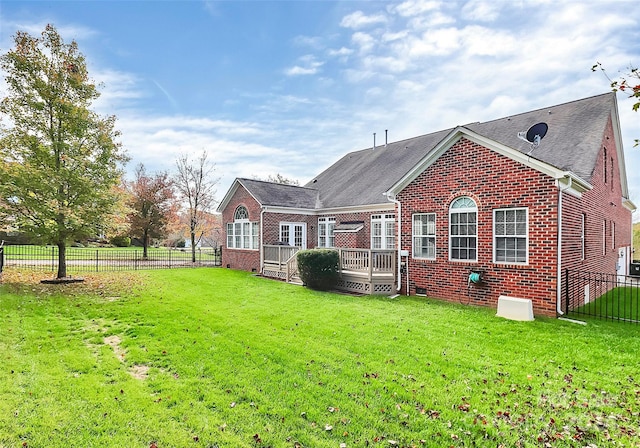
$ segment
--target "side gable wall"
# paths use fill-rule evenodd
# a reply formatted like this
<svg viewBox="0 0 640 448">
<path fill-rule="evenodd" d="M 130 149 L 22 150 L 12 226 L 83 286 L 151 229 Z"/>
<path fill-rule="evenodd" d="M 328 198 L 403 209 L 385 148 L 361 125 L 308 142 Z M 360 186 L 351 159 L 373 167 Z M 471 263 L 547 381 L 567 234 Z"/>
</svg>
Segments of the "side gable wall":
<svg viewBox="0 0 640 448">
<path fill-rule="evenodd" d="M 237 207 L 241 205 L 247 208 L 250 222 L 259 222 L 261 209 L 260 205 L 247 191 L 242 185 L 238 185 L 237 189 L 230 201 L 222 212 L 223 234 L 222 266 L 234 269 L 259 272 L 260 268 L 260 254 L 259 250 L 233 249 L 227 247 L 227 233 L 226 224 L 234 222 L 234 217 Z"/>
<path fill-rule="evenodd" d="M 632 230 L 632 212 L 622 205 L 622 190 L 618 158 L 611 118 L 604 132 L 598 161 L 592 176 L 591 182 L 593 189 L 584 193 L 581 199 L 567 195 L 563 196 L 563 235 L 562 264 L 563 268 L 576 269 L 586 272 L 615 274 L 620 248 L 631 246 Z M 585 240 L 586 257 L 582 260 L 581 239 L 583 213 L 586 225 Z"/>
<path fill-rule="evenodd" d="M 555 315 L 556 278 L 557 218 L 557 190 L 554 179 L 537 171 L 463 138 L 453 146 L 402 191 L 398 197 L 402 204 L 402 249 L 409 249 L 409 294 L 416 294 L 416 288 L 423 289 L 427 296 L 468 304 L 496 306 L 499 295 L 507 295 L 532 299 L 535 314 Z M 529 263 L 525 265 L 493 263 L 493 209 L 527 206 L 529 219 Z M 459 196 L 471 196 L 478 206 L 478 262 L 449 261 L 449 206 Z M 412 254 L 412 217 L 413 213 L 436 213 L 436 260 L 413 259 Z M 468 284 L 469 275 L 472 270 L 482 270 L 482 283 Z M 406 273 L 401 283 L 406 289 Z"/>
</svg>

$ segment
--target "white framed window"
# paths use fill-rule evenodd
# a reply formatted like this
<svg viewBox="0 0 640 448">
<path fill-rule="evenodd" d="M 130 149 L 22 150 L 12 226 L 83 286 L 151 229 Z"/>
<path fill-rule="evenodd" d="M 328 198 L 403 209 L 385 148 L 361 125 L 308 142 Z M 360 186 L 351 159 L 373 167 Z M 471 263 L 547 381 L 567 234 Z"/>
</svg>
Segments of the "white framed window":
<svg viewBox="0 0 640 448">
<path fill-rule="evenodd" d="M 611 248 L 613 250 L 615 250 L 615 222 L 611 221 L 610 224 L 610 230 Z"/>
<path fill-rule="evenodd" d="M 306 223 L 294 222 L 281 222 L 279 226 L 279 241 L 287 244 L 291 246 L 301 247 L 302 249 L 306 249 Z"/>
<path fill-rule="evenodd" d="M 371 249 L 395 249 L 395 214 L 377 214 L 371 216 Z"/>
<path fill-rule="evenodd" d="M 412 250 L 413 258 L 434 259 L 436 258 L 436 228 L 435 224 L 436 218 L 436 213 L 422 213 L 413 215 L 413 237 L 412 235 L 413 246 Z"/>
<path fill-rule="evenodd" d="M 602 225 L 602 254 L 603 256 L 606 255 L 606 220 L 603 220 Z"/>
<path fill-rule="evenodd" d="M 320 217 L 318 220 L 318 247 L 326 247 L 331 248 L 335 247 L 335 243 L 334 230 L 336 222 L 335 217 Z"/>
<path fill-rule="evenodd" d="M 581 260 L 585 260 L 586 256 L 586 235 L 585 231 L 586 225 L 586 216 L 583 212 L 581 215 Z"/>
<path fill-rule="evenodd" d="M 498 209 L 494 210 L 493 236 L 494 240 L 494 263 L 511 263 L 524 264 L 528 263 L 528 208 L 510 208 L 508 209 Z"/>
<path fill-rule="evenodd" d="M 464 196 L 458 198 L 451 203 L 449 214 L 450 229 L 449 242 L 449 254 L 450 260 L 461 261 L 477 261 L 477 207 L 475 201 L 469 197 Z"/>
<path fill-rule="evenodd" d="M 234 213 L 234 222 L 230 223 L 227 223 L 227 247 L 235 249 L 246 249 L 255 250 L 259 249 L 259 241 L 258 237 L 259 233 L 259 226 L 258 222 L 253 222 L 249 221 L 249 217 L 248 210 L 243 206 L 239 206 Z"/>
</svg>

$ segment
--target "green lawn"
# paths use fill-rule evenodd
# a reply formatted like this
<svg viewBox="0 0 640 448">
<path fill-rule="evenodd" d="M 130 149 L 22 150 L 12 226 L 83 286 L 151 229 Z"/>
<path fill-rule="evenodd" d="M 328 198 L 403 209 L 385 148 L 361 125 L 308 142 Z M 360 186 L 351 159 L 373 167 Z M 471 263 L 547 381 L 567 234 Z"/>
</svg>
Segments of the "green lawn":
<svg viewBox="0 0 640 448">
<path fill-rule="evenodd" d="M 547 318 L 525 323 L 495 318 L 495 310 L 446 304 L 421 298 L 373 298 L 323 293 L 230 270 L 203 268 L 94 275 L 83 284 L 45 286 L 32 281 L 34 276 L 7 270 L 0 293 L 0 447 L 358 447 L 637 446 L 640 429 L 640 326 L 596 321 L 584 326 Z"/>
<path fill-rule="evenodd" d="M 598 316 L 602 318 L 615 319 L 636 323 L 640 323 L 640 288 L 636 286 L 624 286 L 614 288 L 595 300 L 574 310 L 571 314 L 579 316 Z"/>
</svg>

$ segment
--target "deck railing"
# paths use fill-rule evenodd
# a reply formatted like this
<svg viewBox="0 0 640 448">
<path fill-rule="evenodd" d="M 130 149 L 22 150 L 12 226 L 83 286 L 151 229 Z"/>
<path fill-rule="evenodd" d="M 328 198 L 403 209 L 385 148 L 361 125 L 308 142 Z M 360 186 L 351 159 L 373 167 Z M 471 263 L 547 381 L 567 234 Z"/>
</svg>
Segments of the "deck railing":
<svg viewBox="0 0 640 448">
<path fill-rule="evenodd" d="M 339 254 L 340 263 L 339 268 L 341 276 L 349 275 L 371 280 L 377 277 L 394 277 L 396 269 L 396 250 L 390 250 L 336 248 Z M 276 276 L 289 281 L 298 273 L 296 253 L 302 248 L 295 246 L 271 245 L 263 245 L 265 271 L 271 276 Z"/>
<path fill-rule="evenodd" d="M 264 257 L 264 264 L 277 265 L 278 269 L 283 271 L 286 270 L 287 261 L 291 259 L 301 248 L 298 246 L 272 245 L 263 245 Z"/>
<path fill-rule="evenodd" d="M 359 273 L 366 274 L 369 279 L 377 275 L 383 275 L 394 274 L 396 269 L 396 250 L 356 249 L 339 248 L 340 262 L 340 270 L 352 273 Z"/>
</svg>

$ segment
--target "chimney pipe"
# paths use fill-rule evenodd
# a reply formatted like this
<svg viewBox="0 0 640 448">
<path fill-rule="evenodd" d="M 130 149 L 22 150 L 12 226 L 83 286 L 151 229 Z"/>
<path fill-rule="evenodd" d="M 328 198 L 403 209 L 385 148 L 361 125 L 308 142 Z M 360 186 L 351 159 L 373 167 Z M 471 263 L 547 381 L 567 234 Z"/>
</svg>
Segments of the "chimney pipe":
<svg viewBox="0 0 640 448">
<path fill-rule="evenodd" d="M 373 136 L 373 150 L 377 149 L 376 148 L 376 134 L 374 131 Z"/>
<path fill-rule="evenodd" d="M 388 130 L 385 130 L 385 147 L 387 146 L 388 142 Z"/>
</svg>

